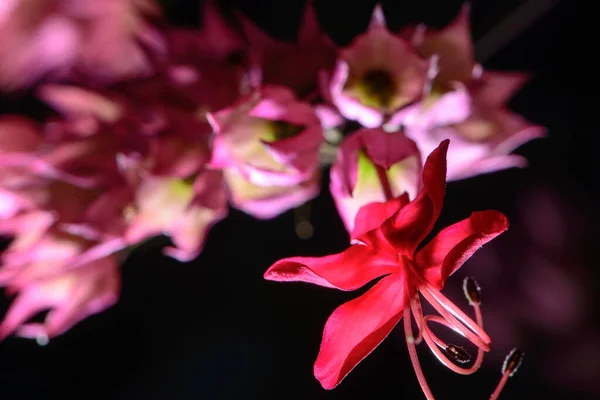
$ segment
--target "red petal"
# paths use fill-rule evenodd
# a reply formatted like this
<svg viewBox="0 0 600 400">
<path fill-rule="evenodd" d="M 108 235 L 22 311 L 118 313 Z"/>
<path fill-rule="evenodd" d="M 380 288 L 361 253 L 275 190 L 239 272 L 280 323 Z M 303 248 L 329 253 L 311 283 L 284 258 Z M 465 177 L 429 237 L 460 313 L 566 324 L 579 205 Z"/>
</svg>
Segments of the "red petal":
<svg viewBox="0 0 600 400">
<path fill-rule="evenodd" d="M 438 289 L 442 288 L 447 278 L 453 273 L 483 245 L 496 237 L 508 228 L 508 220 L 502 213 L 495 211 L 473 212 L 469 218 L 448 227 L 435 236 L 426 246 L 417 253 L 415 260 L 418 266 L 425 269 L 424 274 L 427 280 Z"/>
<path fill-rule="evenodd" d="M 440 213 L 443 203 L 446 179 L 446 158 L 449 142 L 446 138 L 428 157 L 423 168 L 423 189 L 412 202 L 401 209 L 396 216 L 389 219 L 382 227 L 382 231 L 386 238 L 396 249 L 400 253 L 412 256 L 420 243 L 430 232 Z"/>
<path fill-rule="evenodd" d="M 280 260 L 271 266 L 264 274 L 265 279 L 282 282 L 305 282 L 327 287 L 345 290 L 353 290 L 361 287 L 372 280 L 383 275 L 390 274 L 398 269 L 397 259 L 385 253 L 376 252 L 364 245 L 357 244 L 340 253 L 322 257 L 293 257 Z"/>
<path fill-rule="evenodd" d="M 409 197 L 406 192 L 402 196 L 383 203 L 382 202 L 370 203 L 362 207 L 358 212 L 355 218 L 354 228 L 351 234 L 351 239 L 354 240 L 372 230 L 380 227 L 383 223 L 397 212 L 403 207 L 409 203 Z"/>
<path fill-rule="evenodd" d="M 329 318 L 325 326 L 320 351 L 314 366 L 314 374 L 325 389 L 331 389 L 338 385 L 345 376 L 361 361 L 381 343 L 399 321 L 402 316 L 406 300 L 404 294 L 404 279 L 397 274 L 383 279 L 363 295 L 338 307 Z"/>
</svg>

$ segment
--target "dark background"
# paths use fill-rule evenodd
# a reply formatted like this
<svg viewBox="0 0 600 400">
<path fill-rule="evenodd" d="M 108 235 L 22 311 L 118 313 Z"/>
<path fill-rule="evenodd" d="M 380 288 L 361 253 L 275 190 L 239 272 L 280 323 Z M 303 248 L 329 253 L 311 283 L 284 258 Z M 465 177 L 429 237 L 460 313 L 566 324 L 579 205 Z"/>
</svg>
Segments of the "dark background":
<svg viewBox="0 0 600 400">
<path fill-rule="evenodd" d="M 311 205 L 315 235 L 307 241 L 295 237 L 293 211 L 271 221 L 257 221 L 235 210 L 211 231 L 204 253 L 192 263 L 182 264 L 161 255 L 159 242 L 136 250 L 123 267 L 123 289 L 119 304 L 99 315 L 89 318 L 42 348 L 33 341 L 11 338 L 0 344 L 0 399 L 300 399 L 423 398 L 407 353 L 401 327 L 397 329 L 333 391 L 324 391 L 312 373 L 324 323 L 336 306 L 358 295 L 302 284 L 279 284 L 263 281 L 262 274 L 278 258 L 295 255 L 324 255 L 344 249 L 348 240 L 324 181 L 322 195 Z M 448 185 L 445 207 L 437 228 L 467 217 L 472 210 L 497 209 L 507 214 L 512 225 L 509 231 L 484 248 L 447 282 L 445 293 L 462 308 L 470 312 L 459 290 L 464 275 L 473 275 L 483 287 L 485 326 L 495 343 L 481 370 L 473 376 L 457 376 L 441 366 L 427 350 L 419 349 L 421 362 L 434 393 L 441 399 L 488 399 L 500 376 L 501 361 L 514 344 L 524 348 L 526 355 L 521 371 L 507 383 L 504 399 L 582 399 L 600 396 L 599 268 L 593 255 L 594 239 L 598 237 L 597 187 L 594 180 L 598 169 L 592 150 L 596 116 L 579 114 L 575 92 L 580 89 L 578 67 L 583 61 L 577 48 L 580 38 L 576 32 L 575 1 L 565 0 L 483 64 L 490 69 L 523 70 L 533 73 L 534 78 L 511 102 L 512 109 L 549 129 L 549 138 L 529 143 L 517 151 L 531 160 L 529 169 L 511 170 L 454 183 Z M 321 24 L 338 44 L 344 45 L 366 28 L 374 1 L 316 0 Z M 302 1 L 242 0 L 227 2 L 226 7 L 237 6 L 270 33 L 284 39 L 293 38 L 302 10 Z M 391 1 L 383 3 L 390 27 L 396 29 L 407 23 L 423 22 L 439 28 L 451 20 L 461 5 L 460 1 Z M 480 1 L 472 1 L 473 34 L 476 40 L 512 11 L 519 1 Z M 163 1 L 168 16 L 181 25 L 195 26 L 199 19 L 199 8 L 195 0 Z M 0 313 L 8 307 L 8 300 L 0 300 Z"/>
</svg>

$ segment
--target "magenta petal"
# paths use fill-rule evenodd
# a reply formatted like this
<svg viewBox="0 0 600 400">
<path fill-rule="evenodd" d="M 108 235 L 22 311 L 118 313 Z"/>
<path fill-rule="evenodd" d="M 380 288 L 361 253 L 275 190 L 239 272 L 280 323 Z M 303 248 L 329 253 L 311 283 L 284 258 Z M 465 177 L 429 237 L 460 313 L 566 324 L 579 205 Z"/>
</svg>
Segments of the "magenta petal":
<svg viewBox="0 0 600 400">
<path fill-rule="evenodd" d="M 429 234 L 441 211 L 445 192 L 446 178 L 446 159 L 449 143 L 447 139 L 440 143 L 439 147 L 428 156 L 423 171 L 423 189 L 415 199 L 403 208 L 393 217 L 388 220 L 382 227 L 383 232 L 389 242 L 395 247 L 397 251 L 412 258 L 416 249 L 425 237 Z"/>
<path fill-rule="evenodd" d="M 403 207 L 409 203 L 409 197 L 407 193 L 401 196 L 386 202 L 375 202 L 364 205 L 358 212 L 355 219 L 354 226 L 351 235 L 351 239 L 354 240 L 358 239 L 360 242 L 360 237 L 369 232 L 380 227 L 384 222 L 395 214 Z"/>
<path fill-rule="evenodd" d="M 315 284 L 321 286 L 345 290 L 354 290 L 361 287 L 376 278 L 392 273 L 398 269 L 397 260 L 386 253 L 379 254 L 366 246 L 357 244 L 340 253 L 322 257 L 292 257 L 281 260 L 272 265 L 264 274 L 265 279 L 280 282 L 303 282 Z"/>
<path fill-rule="evenodd" d="M 415 255 L 415 260 L 419 268 L 424 269 L 424 273 L 427 280 L 438 289 L 442 288 L 445 281 L 452 274 L 483 245 L 496 237 L 508 228 L 508 220 L 502 213 L 495 211 L 473 212 L 469 218 L 445 228 Z"/>
<path fill-rule="evenodd" d="M 392 330 L 402 317 L 406 302 L 404 287 L 405 283 L 401 275 L 392 275 L 384 278 L 363 295 L 338 307 L 328 319 L 324 329 L 320 351 L 314 366 L 314 375 L 325 389 L 332 389 L 337 386 L 352 369 L 379 345 Z"/>
</svg>

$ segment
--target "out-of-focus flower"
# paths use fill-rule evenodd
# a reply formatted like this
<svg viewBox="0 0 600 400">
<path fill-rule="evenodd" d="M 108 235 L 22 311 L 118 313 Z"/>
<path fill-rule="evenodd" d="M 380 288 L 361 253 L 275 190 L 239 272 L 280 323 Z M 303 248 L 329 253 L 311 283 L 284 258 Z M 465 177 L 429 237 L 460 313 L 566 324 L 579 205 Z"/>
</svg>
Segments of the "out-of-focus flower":
<svg viewBox="0 0 600 400">
<path fill-rule="evenodd" d="M 220 169 L 234 168 L 245 178 L 255 185 L 267 187 L 272 186 L 292 186 L 305 181 L 314 174 L 319 165 L 318 161 L 319 148 L 323 141 L 323 136 L 321 124 L 310 104 L 298 101 L 288 88 L 276 86 L 265 86 L 256 93 L 242 99 L 236 104 L 229 108 L 209 114 L 208 118 L 215 131 L 211 167 Z"/>
<path fill-rule="evenodd" d="M 181 261 L 188 261 L 198 256 L 202 249 L 208 232 L 213 225 L 225 217 L 227 213 L 227 200 L 221 172 L 208 170 L 202 168 L 198 173 L 187 178 L 151 176 L 144 177 L 137 188 L 135 202 L 131 209 L 130 224 L 125 235 L 127 243 L 133 245 L 158 234 L 166 234 L 172 239 L 174 246 L 165 249 L 164 253 Z"/>
<path fill-rule="evenodd" d="M 102 258 L 76 269 L 64 271 L 59 270 L 56 274 L 42 278 L 28 278 L 10 286 L 6 291 L 17 295 L 0 326 L 0 341 L 14 332 L 19 336 L 38 339 L 54 337 L 63 333 L 77 323 L 91 315 L 98 313 L 113 305 L 117 301 L 120 289 L 120 276 L 116 257 L 112 256 Z M 38 313 L 46 310 L 50 310 L 43 323 L 28 323 L 27 321 Z"/>
<path fill-rule="evenodd" d="M 287 186 L 272 185 L 266 186 L 262 186 L 256 185 L 250 182 L 235 169 L 226 169 L 224 172 L 224 178 L 229 190 L 230 196 L 229 200 L 234 207 L 260 219 L 270 219 L 275 217 L 290 209 L 297 207 L 314 198 L 319 194 L 320 188 L 320 171 L 315 171 L 313 175 L 306 180 L 295 185 Z"/>
<path fill-rule="evenodd" d="M 434 73 L 433 80 L 429 83 L 422 100 L 408 108 L 394 120 L 389 121 L 389 125 L 396 126 L 404 123 L 422 129 L 426 129 L 432 126 L 446 125 L 457 122 L 461 122 L 469 116 L 471 109 L 471 101 L 467 86 L 481 73 L 481 66 L 475 63 L 473 45 L 470 32 L 469 15 L 469 5 L 464 5 L 455 20 L 443 29 L 436 30 L 420 26 L 416 28 L 407 29 L 402 35 L 408 37 L 411 43 L 422 57 L 434 59 Z"/>
<path fill-rule="evenodd" d="M 51 77 L 56 78 L 70 76 L 76 79 L 93 80 L 108 82 L 149 74 L 153 68 L 139 43 L 143 43 L 150 51 L 164 52 L 164 44 L 159 32 L 146 21 L 147 16 L 159 16 L 159 9 L 152 0 L 92 0 L 83 2 L 76 0 L 23 0 L 4 2 L 0 10 L 0 36 L 4 38 L 0 45 L 0 88 L 11 90 L 29 85 L 43 78 Z"/>
<path fill-rule="evenodd" d="M 203 5 L 201 29 L 185 29 L 171 28 L 166 31 L 169 47 L 169 55 L 166 70 L 169 80 L 166 84 L 170 90 L 175 92 L 193 103 L 198 114 L 221 109 L 228 107 L 241 95 L 245 95 L 260 84 L 258 77 L 254 76 L 248 65 L 246 45 L 240 33 L 233 29 L 231 24 L 224 20 L 218 10 L 218 6 L 211 0 L 207 0 Z"/>
<path fill-rule="evenodd" d="M 197 68 L 207 63 L 218 63 L 224 65 L 232 65 L 243 61 L 247 47 L 241 34 L 221 15 L 218 4 L 213 0 L 205 0 L 202 6 L 200 28 L 188 29 L 172 28 L 166 32 L 169 44 L 169 58 L 175 65 L 181 62 L 190 63 L 193 59 L 193 63 Z"/>
<path fill-rule="evenodd" d="M 330 189 L 340 215 L 349 233 L 353 231 L 355 218 L 360 208 L 370 203 L 383 202 L 389 199 L 398 197 L 404 193 L 408 193 L 410 199 L 414 199 L 420 187 L 421 175 L 421 157 L 415 143 L 400 132 L 396 133 L 388 133 L 379 128 L 370 129 L 364 128 L 345 138 L 338 151 L 338 157 L 331 169 L 331 178 Z"/>
<path fill-rule="evenodd" d="M 372 128 L 381 126 L 390 119 L 397 119 L 396 114 L 419 99 L 423 94 L 430 67 L 429 63 L 420 57 L 402 36 L 391 33 L 388 29 L 381 9 L 378 5 L 374 11 L 371 23 L 367 32 L 357 37 L 349 47 L 340 50 L 340 54 L 335 71 L 326 89 L 330 92 L 331 100 L 346 118 L 357 121 L 366 127 Z"/>
<path fill-rule="evenodd" d="M 448 157 L 448 180 L 451 181 L 470 177 L 475 175 L 492 172 L 513 167 L 524 167 L 528 162 L 521 156 L 510 153 L 519 146 L 533 139 L 546 136 L 545 128 L 531 123 L 506 108 L 506 103 L 512 95 L 524 82 L 523 74 L 485 72 L 473 87 L 471 92 L 472 100 L 472 111 L 469 117 L 462 122 L 426 129 L 412 128 L 410 124 L 406 124 L 406 134 L 415 141 L 421 152 L 425 153 L 436 147 L 441 140 L 451 139 Z M 498 91 L 491 88 L 503 88 Z"/>
<path fill-rule="evenodd" d="M 469 6 L 464 6 L 455 20 L 442 30 L 420 28 L 409 30 L 403 35 L 411 37 L 411 42 L 423 57 L 434 57 L 435 72 L 422 100 L 413 104 L 389 120 L 386 126 L 392 130 L 403 126 L 407 135 L 414 140 L 422 153 L 426 154 L 436 148 L 441 140 L 449 138 L 451 142 L 448 155 L 448 181 L 456 180 L 512 167 L 524 167 L 527 161 L 520 156 L 508 154 L 515 148 L 528 141 L 546 135 L 543 128 L 530 123 L 507 109 L 506 104 L 510 98 L 528 80 L 524 74 L 512 73 L 488 72 L 475 62 L 469 22 Z"/>
<path fill-rule="evenodd" d="M 317 89 L 318 75 L 321 70 L 329 70 L 334 67 L 336 55 L 336 46 L 320 27 L 312 0 L 307 0 L 296 42 L 290 43 L 274 39 L 258 27 L 242 13 L 238 14 L 250 46 L 250 57 L 254 67 L 259 71 L 263 84 L 283 85 L 289 87 L 301 98 L 312 97 L 318 93 Z"/>
<path fill-rule="evenodd" d="M 362 208 L 353 235 L 358 242 L 342 253 L 323 257 L 294 257 L 277 261 L 265 274 L 266 279 L 276 281 L 300 281 L 343 290 L 355 290 L 380 277 L 384 277 L 363 295 L 346 303 L 335 310 L 326 323 L 320 351 L 313 372 L 324 388 L 331 389 L 338 385 L 344 377 L 386 337 L 403 316 L 407 342 L 415 370 L 425 392 L 429 391 L 417 360 L 411 324 L 411 309 L 426 343 L 441 361 L 448 358 L 438 347 L 450 348 L 427 328 L 428 317 L 424 317 L 420 306 L 419 293 L 425 297 L 443 317 L 438 319 L 485 351 L 489 351 L 490 339 L 480 326 L 463 313 L 440 292 L 447 278 L 453 273 L 480 247 L 507 229 L 508 224 L 505 216 L 495 211 L 476 212 L 466 219 L 443 230 L 427 244 L 420 248 L 421 243 L 430 232 L 441 211 L 445 189 L 446 155 L 448 142 L 444 141 L 427 159 L 423 172 L 423 189 L 413 201 L 409 203 L 407 195 L 382 203 L 372 203 Z M 447 361 L 450 368 L 470 372 Z"/>
</svg>

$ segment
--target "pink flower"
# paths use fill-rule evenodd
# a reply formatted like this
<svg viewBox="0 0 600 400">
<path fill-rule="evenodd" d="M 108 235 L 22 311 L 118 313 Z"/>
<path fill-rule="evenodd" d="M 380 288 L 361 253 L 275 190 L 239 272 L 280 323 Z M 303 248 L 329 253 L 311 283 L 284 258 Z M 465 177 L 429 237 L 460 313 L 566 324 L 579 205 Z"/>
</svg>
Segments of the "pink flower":
<svg viewBox="0 0 600 400">
<path fill-rule="evenodd" d="M 464 5 L 455 20 L 443 29 L 436 30 L 420 26 L 404 33 L 421 56 L 427 58 L 433 58 L 434 62 L 431 77 L 432 81 L 428 83 L 428 87 L 422 100 L 406 109 L 389 121 L 389 126 L 396 127 L 402 124 L 409 125 L 414 128 L 426 129 L 432 126 L 437 126 L 460 122 L 467 118 L 471 111 L 471 100 L 467 85 L 481 73 L 481 66 L 475 63 L 473 45 L 470 31 L 469 14 L 470 6 Z"/>
<path fill-rule="evenodd" d="M 519 156 L 508 154 L 514 149 L 525 142 L 545 135 L 545 130 L 506 110 L 506 104 L 510 98 L 526 81 L 526 76 L 518 73 L 487 72 L 475 61 L 469 21 L 469 6 L 464 6 L 454 21 L 442 30 L 417 28 L 410 34 L 412 42 L 422 57 L 435 57 L 435 75 L 427 92 L 422 100 L 408 107 L 389 121 L 387 127 L 394 129 L 403 124 L 407 135 L 416 142 L 421 152 L 427 154 L 437 147 L 441 139 L 452 139 L 448 154 L 448 181 L 456 180 L 512 167 L 524 167 L 527 161 Z"/>
<path fill-rule="evenodd" d="M 267 86 L 229 108 L 209 114 L 208 118 L 215 131 L 211 167 L 220 169 L 233 168 L 252 184 L 260 186 L 291 186 L 301 183 L 313 175 L 318 166 L 318 150 L 323 141 L 322 127 L 318 118 L 309 104 L 298 101 L 289 89 L 277 86 Z"/>
<path fill-rule="evenodd" d="M 6 2 L 0 9 L 0 36 L 4 38 L 0 45 L 0 87 L 11 90 L 30 85 L 41 79 L 80 75 L 84 78 L 90 78 L 103 82 L 109 82 L 150 73 L 152 68 L 139 42 L 156 52 L 164 52 L 164 44 L 158 32 L 145 21 L 145 15 L 156 15 L 160 11 L 151 0 L 91 0 L 83 2 L 68 0 L 23 0 Z"/>
<path fill-rule="evenodd" d="M 149 145 L 149 150 L 142 159 L 128 159 L 124 157 L 120 160 L 125 176 L 129 179 L 134 195 L 133 201 L 125 211 L 127 226 L 124 236 L 128 245 L 134 245 L 153 236 L 165 234 L 171 237 L 175 247 L 165 249 L 165 253 L 182 261 L 187 261 L 196 257 L 201 251 L 207 234 L 211 227 L 227 215 L 227 201 L 225 188 L 221 172 L 204 168 L 209 156 L 207 136 L 202 133 L 195 138 L 178 136 L 175 133 L 165 132 L 165 134 L 152 138 Z"/>
<path fill-rule="evenodd" d="M 202 249 L 207 235 L 211 227 L 227 215 L 227 200 L 221 172 L 201 169 L 198 173 L 185 179 L 176 177 L 156 176 L 145 176 L 137 188 L 134 205 L 131 209 L 129 226 L 125 234 L 125 239 L 128 244 L 133 245 L 151 237 L 162 234 L 167 234 L 172 239 L 174 246 L 166 249 L 164 253 L 181 261 L 188 261 L 197 257 Z"/>
<path fill-rule="evenodd" d="M 448 278 L 480 247 L 506 230 L 508 226 L 507 217 L 496 211 L 475 212 L 468 218 L 444 229 L 423 247 L 423 240 L 428 236 L 440 214 L 445 190 L 445 156 L 449 141 L 445 141 L 428 157 L 423 170 L 423 188 L 414 200 L 409 202 L 407 195 L 381 203 L 372 203 L 361 208 L 352 237 L 357 242 L 341 253 L 322 257 L 292 257 L 278 261 L 265 272 L 265 279 L 283 282 L 299 281 L 347 291 L 355 290 L 378 278 L 382 278 L 361 296 L 338 307 L 329 318 L 325 326 L 320 351 L 314 366 L 314 374 L 325 389 L 334 389 L 352 369 L 379 345 L 403 317 L 406 337 L 410 357 L 426 397 L 433 398 L 420 367 L 415 347 L 415 337 L 412 332 L 411 311 L 420 330 L 419 334 L 439 359 L 452 370 L 464 374 L 474 373 L 481 363 L 483 351 L 489 351 L 490 339 L 481 327 L 481 317 L 476 308 L 478 322 L 473 321 L 440 292 Z M 455 365 L 452 359 L 464 362 L 470 358 L 463 349 L 443 342 L 427 326 L 428 321 L 438 322 L 464 336 L 479 348 L 477 360 L 471 368 L 463 368 Z M 419 294 L 426 298 L 441 316 L 423 316 Z M 476 307 L 478 299 L 473 299 Z"/>
<path fill-rule="evenodd" d="M 385 202 L 387 198 L 395 198 L 407 192 L 411 200 L 415 197 L 420 187 L 421 165 L 420 154 L 414 142 L 401 133 L 387 133 L 380 128 L 370 129 L 364 128 L 345 138 L 338 151 L 338 157 L 331 169 L 331 178 L 330 189 L 340 215 L 349 233 L 353 231 L 356 216 L 360 208 L 370 203 Z"/>
<path fill-rule="evenodd" d="M 224 171 L 224 177 L 229 193 L 229 199 L 231 204 L 236 208 L 243 211 L 256 218 L 263 219 L 270 219 L 276 217 L 284 212 L 297 207 L 318 196 L 320 189 L 320 171 L 315 171 L 313 175 L 306 180 L 290 186 L 271 185 L 267 186 L 256 185 L 250 182 L 235 169 L 231 168 Z"/>
<path fill-rule="evenodd" d="M 243 29 L 249 41 L 251 62 L 260 73 L 263 84 L 283 85 L 289 87 L 301 98 L 312 97 L 317 94 L 317 78 L 320 71 L 332 69 L 335 63 L 336 47 L 327 35 L 320 29 L 318 20 L 312 0 L 307 0 L 300 24 L 300 29 L 295 43 L 288 43 L 272 38 L 242 14 L 238 14 Z"/>
<path fill-rule="evenodd" d="M 14 332 L 21 337 L 45 339 L 57 336 L 65 332 L 78 322 L 111 306 L 117 301 L 120 289 L 120 277 L 116 257 L 112 256 L 99 259 L 82 267 L 39 279 L 27 279 L 9 287 L 7 291 L 17 295 L 0 326 L 0 341 Z M 43 323 L 28 323 L 27 321 L 38 313 L 50 309 Z"/>
<path fill-rule="evenodd" d="M 421 98 L 427 79 L 429 63 L 418 56 L 409 44 L 401 36 L 393 34 L 387 29 L 381 8 L 377 6 L 374 11 L 371 23 L 367 32 L 357 37 L 350 46 L 341 50 L 337 65 L 328 87 L 332 101 L 346 118 L 357 121 L 366 127 L 372 128 L 381 126 L 403 109 Z"/>
<path fill-rule="evenodd" d="M 516 148 L 532 139 L 544 137 L 546 132 L 543 127 L 530 123 L 520 116 L 509 111 L 505 104 L 516 90 L 525 82 L 523 74 L 485 72 L 473 85 L 472 94 L 473 104 L 471 114 L 464 121 L 444 126 L 432 127 L 425 129 L 406 127 L 406 134 L 417 143 L 420 151 L 425 153 L 434 149 L 441 140 L 449 138 L 451 142 L 448 153 L 448 180 L 453 181 L 513 167 L 526 167 L 527 161 L 521 156 L 509 153 Z"/>
<path fill-rule="evenodd" d="M 191 59 L 196 67 L 201 67 L 204 63 L 233 64 L 231 61 L 246 51 L 246 45 L 243 37 L 221 14 L 218 4 L 213 0 L 205 0 L 202 6 L 202 18 L 199 28 L 189 29 L 182 29 L 172 28 L 166 32 L 169 40 L 169 59 L 176 64 L 183 62 L 189 63 Z"/>
<path fill-rule="evenodd" d="M 241 95 L 246 95 L 254 88 L 260 84 L 259 79 L 249 69 L 247 64 L 246 45 L 240 33 L 233 29 L 231 25 L 220 15 L 218 7 L 213 0 L 208 0 L 203 3 L 201 29 L 183 29 L 171 28 L 166 31 L 169 47 L 169 57 L 166 66 L 166 73 L 169 79 L 166 83 L 171 92 L 180 93 L 178 97 L 186 99 L 194 104 L 198 114 L 217 110 L 228 107 Z"/>
</svg>

